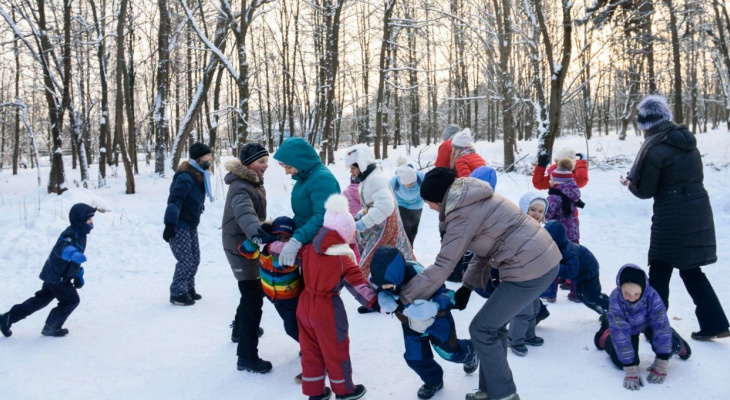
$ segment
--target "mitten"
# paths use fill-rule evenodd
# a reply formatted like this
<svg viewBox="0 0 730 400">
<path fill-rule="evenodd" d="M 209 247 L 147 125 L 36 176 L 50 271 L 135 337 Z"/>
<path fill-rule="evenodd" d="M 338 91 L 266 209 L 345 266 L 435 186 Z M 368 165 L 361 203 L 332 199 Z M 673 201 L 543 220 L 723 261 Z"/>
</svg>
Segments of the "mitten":
<svg viewBox="0 0 730 400">
<path fill-rule="evenodd" d="M 390 293 L 384 291 L 378 292 L 378 302 L 381 310 L 387 313 L 391 313 L 397 310 L 398 306 L 399 306 L 397 301 L 399 297 Z"/>
<path fill-rule="evenodd" d="M 431 301 L 420 299 L 413 302 L 410 306 L 405 309 L 403 314 L 408 317 L 409 323 L 409 327 L 416 332 L 423 333 L 432 325 L 438 312 L 438 305 Z"/>
<path fill-rule="evenodd" d="M 82 253 L 80 252 L 76 252 L 70 257 L 70 261 L 75 263 L 77 264 L 81 264 L 87 261 L 87 257 Z"/>
<path fill-rule="evenodd" d="M 85 283 L 85 281 L 83 277 L 84 273 L 84 269 L 82 266 L 79 271 L 73 280 L 73 284 L 76 289 L 79 289 L 83 287 Z"/>
<path fill-rule="evenodd" d="M 356 228 L 357 232 L 361 232 L 365 230 L 366 228 L 365 224 L 361 221 L 363 220 L 358 220 L 356 223 Z"/>
<path fill-rule="evenodd" d="M 287 266 L 291 266 L 295 265 L 297 255 L 302 245 L 297 239 L 291 238 L 286 244 L 282 250 L 279 256 L 278 260 L 280 265 Z"/>
<path fill-rule="evenodd" d="M 245 258 L 250 259 L 254 259 L 258 258 L 260 254 L 259 247 L 257 244 L 255 244 L 248 240 L 245 240 L 238 244 L 238 249 L 239 253 Z"/>
<path fill-rule="evenodd" d="M 538 155 L 538 158 L 537 165 L 542 167 L 544 168 L 548 166 L 550 162 L 550 154 L 546 153 L 542 153 Z"/>
<path fill-rule="evenodd" d="M 642 385 L 643 387 L 643 381 L 639 372 L 637 366 L 627 366 L 623 368 L 625 373 L 625 377 L 623 383 L 624 388 L 634 391 L 635 390 L 639 390 Z"/>
<path fill-rule="evenodd" d="M 278 240 L 279 239 L 275 236 L 267 233 L 260 233 L 262 234 L 258 234 L 254 235 L 251 239 L 251 242 L 257 245 L 263 245 L 271 243 Z"/>
<path fill-rule="evenodd" d="M 176 235 L 175 229 L 175 225 L 173 224 L 166 224 L 163 233 L 163 239 L 167 242 L 169 243 L 171 239 L 173 239 Z"/>
<path fill-rule="evenodd" d="M 646 370 L 651 372 L 647 378 L 648 383 L 662 384 L 665 380 L 667 375 L 668 364 L 668 360 L 664 360 L 656 358 L 653 364 Z"/>
<path fill-rule="evenodd" d="M 581 153 L 576 153 L 576 157 L 577 157 L 581 160 L 585 160 L 586 158 L 585 154 Z"/>
<path fill-rule="evenodd" d="M 457 290 L 454 295 L 454 308 L 458 310 L 464 310 L 466 307 L 470 297 L 472 290 L 464 286 L 463 286 Z"/>
</svg>

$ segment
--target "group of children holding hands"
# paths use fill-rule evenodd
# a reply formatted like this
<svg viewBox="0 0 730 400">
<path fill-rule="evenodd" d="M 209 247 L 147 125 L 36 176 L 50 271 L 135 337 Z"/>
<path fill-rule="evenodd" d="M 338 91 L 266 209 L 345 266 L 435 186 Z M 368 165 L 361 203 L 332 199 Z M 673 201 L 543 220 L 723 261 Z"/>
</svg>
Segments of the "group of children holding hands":
<svg viewBox="0 0 730 400">
<path fill-rule="evenodd" d="M 283 320 L 286 333 L 300 344 L 302 373 L 300 377 L 303 394 L 314 400 L 330 399 L 333 392 L 339 400 L 358 399 L 366 393 L 365 386 L 353 383 L 346 310 L 339 294 L 345 286 L 364 307 L 395 315 L 402 325 L 406 363 L 424 382 L 416 394 L 422 399 L 431 399 L 443 386 L 443 370 L 434 359 L 431 347 L 445 360 L 463 365 L 464 372 L 470 374 L 478 369 L 479 361 L 473 344 L 467 339 L 458 339 L 451 310 L 455 306 L 454 292 L 443 286 L 429 299 L 418 300 L 406 307 L 399 300 L 399 291 L 424 268 L 416 261 L 407 261 L 396 247 L 381 246 L 375 252 L 370 265 L 370 276 L 364 276 L 358 265 L 357 247 L 352 243 L 356 228 L 347 197 L 333 194 L 326 202 L 323 226 L 312 242 L 302 248 L 295 266 L 279 266 L 278 255 L 296 228 L 291 218 L 281 216 L 263 227 L 271 241 L 247 240 L 239 244 L 239 252 L 245 257 L 259 260 L 263 292 L 272 303 Z M 644 332 L 657 358 L 649 368 L 648 382 L 661 384 L 666 378 L 669 358 L 674 354 L 685 360 L 692 354 L 689 346 L 670 326 L 664 304 L 651 286 L 643 270 L 631 263 L 621 267 L 616 280 L 617 286 L 608 297 L 601 292 L 598 262 L 591 252 L 579 243 L 579 225 L 577 209 L 582 207 L 579 186 L 574 178 L 576 159 L 571 155 L 557 160 L 546 176 L 549 183 L 548 197 L 530 191 L 521 198 L 519 204 L 522 211 L 544 226 L 558 246 L 562 255 L 559 268 L 559 277 L 570 280 L 576 298 L 600 315 L 600 329 L 594 337 L 596 348 L 607 351 L 613 363 L 625 371 L 624 388 L 637 391 L 644 383 L 638 369 L 638 336 Z M 84 204 L 75 204 L 71 209 L 69 217 L 71 224 L 60 236 L 41 272 L 44 287 L 31 298 L 0 315 L 0 331 L 8 338 L 12 333 L 10 326 L 46 306 L 55 298 L 60 302 L 51 312 L 42 331 L 45 336 L 63 336 L 69 332 L 62 325 L 79 303 L 77 289 L 83 287 L 83 267 L 86 236 L 91 230 L 95 208 Z M 510 347 L 516 355 L 527 355 L 527 345 L 540 346 L 545 341 L 535 334 L 535 325 L 548 314 L 540 298 L 536 299 L 510 322 Z M 468 164 L 476 168 L 485 164 L 476 159 L 467 137 L 458 131 L 453 141 L 456 168 L 465 176 Z M 498 271 L 494 271 L 491 281 L 480 293 L 488 298 L 490 285 L 499 285 Z M 544 154 L 537 165 L 544 170 L 547 166 Z M 328 375 L 330 388 L 324 383 Z M 580 155 L 578 162 L 586 163 Z"/>
</svg>

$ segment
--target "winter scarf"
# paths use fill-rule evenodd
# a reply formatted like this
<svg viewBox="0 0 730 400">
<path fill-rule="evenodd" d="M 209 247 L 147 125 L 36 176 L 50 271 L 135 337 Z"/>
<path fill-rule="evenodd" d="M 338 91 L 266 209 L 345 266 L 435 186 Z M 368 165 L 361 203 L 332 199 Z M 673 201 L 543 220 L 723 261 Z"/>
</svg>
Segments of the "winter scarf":
<svg viewBox="0 0 730 400">
<path fill-rule="evenodd" d="M 572 215 L 571 205 L 572 201 L 570 198 L 557 188 L 552 187 L 547 190 L 550 195 L 555 195 L 560 196 L 562 200 L 561 204 L 563 216 L 568 217 Z M 575 203 L 576 207 L 580 208 L 584 208 L 585 204 L 582 200 L 578 199 Z"/>
<path fill-rule="evenodd" d="M 206 193 L 211 202 L 215 201 L 213 196 L 210 185 L 210 173 L 206 170 L 202 169 L 197 163 L 195 160 L 191 159 L 189 162 L 192 166 L 203 174 L 204 178 L 204 182 Z"/>
<path fill-rule="evenodd" d="M 640 175 L 642 165 L 646 156 L 651 148 L 662 142 L 670 132 L 671 132 L 675 129 L 659 129 L 655 128 L 646 133 L 646 139 L 642 145 L 628 175 L 628 178 L 631 182 L 631 186 L 637 186 L 641 176 Z M 675 128 L 675 124 L 668 122 L 667 124 L 671 124 Z"/>
</svg>

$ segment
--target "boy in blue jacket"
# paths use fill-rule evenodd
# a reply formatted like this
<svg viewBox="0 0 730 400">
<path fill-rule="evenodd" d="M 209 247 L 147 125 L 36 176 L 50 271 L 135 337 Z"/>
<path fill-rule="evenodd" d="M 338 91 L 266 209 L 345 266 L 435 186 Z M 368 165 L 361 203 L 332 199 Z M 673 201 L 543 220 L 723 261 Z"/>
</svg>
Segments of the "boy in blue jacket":
<svg viewBox="0 0 730 400">
<path fill-rule="evenodd" d="M 84 270 L 81 264 L 87 260 L 84 254 L 86 243 L 86 237 L 93 228 L 93 219 L 96 209 L 83 203 L 73 205 L 69 213 L 70 226 L 62 232 L 44 265 L 39 278 L 44 281 L 41 290 L 23 303 L 14 305 L 9 312 L 0 315 L 0 330 L 5 337 L 12 336 L 11 325 L 23 319 L 48 305 L 54 298 L 58 300 L 58 305 L 52 309 L 41 333 L 46 336 L 62 337 L 69 333 L 68 329 L 62 328 L 65 321 L 78 305 L 80 301 L 77 290 L 84 286 Z"/>
<path fill-rule="evenodd" d="M 403 256 L 397 248 L 390 246 L 381 246 L 375 251 L 371 264 L 371 273 L 370 282 L 378 293 L 378 303 L 382 310 L 389 313 L 393 312 L 402 323 L 405 346 L 404 357 L 408 366 L 418 374 L 424 383 L 418 391 L 418 398 L 423 399 L 431 399 L 443 386 L 443 369 L 435 362 L 429 343 L 442 358 L 455 363 L 461 363 L 465 372 L 470 374 L 477 370 L 479 363 L 474 345 L 469 340 L 457 339 L 454 320 L 450 311 L 454 304 L 453 292 L 442 285 L 429 300 L 417 300 L 405 309 L 400 302 L 398 294 L 407 282 L 423 270 L 422 266 L 416 262 L 406 262 Z"/>
</svg>

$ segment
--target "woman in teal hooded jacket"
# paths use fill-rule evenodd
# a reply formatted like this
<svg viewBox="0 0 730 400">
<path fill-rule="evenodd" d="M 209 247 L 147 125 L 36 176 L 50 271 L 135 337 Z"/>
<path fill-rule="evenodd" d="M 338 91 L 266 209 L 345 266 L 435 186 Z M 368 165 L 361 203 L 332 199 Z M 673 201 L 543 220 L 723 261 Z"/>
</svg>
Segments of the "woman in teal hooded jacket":
<svg viewBox="0 0 730 400">
<path fill-rule="evenodd" d="M 301 138 L 289 138 L 283 142 L 273 157 L 285 168 L 286 173 L 296 181 L 293 188 L 291 198 L 291 204 L 297 229 L 291 239 L 283 249 L 279 257 L 279 264 L 288 266 L 294 264 L 297 253 L 302 246 L 311 242 L 314 237 L 322 226 L 325 212 L 324 204 L 331 194 L 340 193 L 340 187 L 335 177 L 321 161 L 315 149 L 305 140 Z"/>
</svg>

